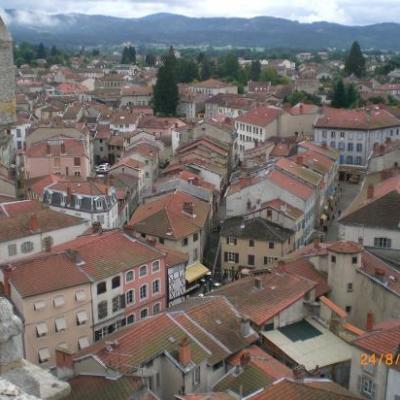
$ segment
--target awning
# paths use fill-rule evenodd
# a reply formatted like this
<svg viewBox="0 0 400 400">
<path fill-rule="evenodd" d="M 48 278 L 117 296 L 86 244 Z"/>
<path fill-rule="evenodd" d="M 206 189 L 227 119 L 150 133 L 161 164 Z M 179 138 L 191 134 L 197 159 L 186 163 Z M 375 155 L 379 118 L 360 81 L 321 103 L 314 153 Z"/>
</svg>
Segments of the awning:
<svg viewBox="0 0 400 400">
<path fill-rule="evenodd" d="M 88 321 L 88 317 L 86 311 L 80 311 L 82 312 L 78 312 L 77 315 L 78 324 L 81 325 L 87 322 Z"/>
<path fill-rule="evenodd" d="M 54 305 L 56 308 L 59 307 L 63 306 L 65 304 L 64 297 L 65 296 L 58 296 L 54 298 Z"/>
<path fill-rule="evenodd" d="M 48 348 L 42 348 L 44 349 L 40 349 L 38 353 L 39 353 L 39 361 L 42 363 L 48 361 L 50 358 L 50 352 Z"/>
<path fill-rule="evenodd" d="M 79 346 L 80 350 L 87 348 L 90 345 L 88 337 L 82 337 L 84 338 L 80 338 L 78 341 Z"/>
<path fill-rule="evenodd" d="M 55 320 L 56 331 L 58 332 L 62 331 L 66 329 L 66 322 L 64 318 L 60 318 Z"/>
<path fill-rule="evenodd" d="M 320 218 L 322 221 L 326 221 L 328 219 L 327 215 L 323 214 L 321 214 Z"/>
<path fill-rule="evenodd" d="M 210 272 L 209 269 L 199 262 L 195 262 L 186 268 L 185 277 L 186 280 L 189 284 L 195 282 L 195 281 L 200 279 L 205 276 Z"/>
<path fill-rule="evenodd" d="M 48 330 L 47 325 L 46 323 L 41 323 L 36 326 L 36 328 L 38 337 L 40 337 L 48 334 Z"/>
</svg>

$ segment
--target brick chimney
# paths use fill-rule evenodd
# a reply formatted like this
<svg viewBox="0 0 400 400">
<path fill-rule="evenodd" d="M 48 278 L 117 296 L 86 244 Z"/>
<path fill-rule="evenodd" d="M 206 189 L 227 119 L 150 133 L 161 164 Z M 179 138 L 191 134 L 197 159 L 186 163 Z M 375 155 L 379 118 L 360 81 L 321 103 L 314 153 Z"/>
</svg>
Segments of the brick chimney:
<svg viewBox="0 0 400 400">
<path fill-rule="evenodd" d="M 300 165 L 302 165 L 304 161 L 304 159 L 302 155 L 297 155 L 296 159 L 296 163 Z"/>
<path fill-rule="evenodd" d="M 374 188 L 373 184 L 369 184 L 367 190 L 367 199 L 370 199 L 374 197 Z"/>
<path fill-rule="evenodd" d="M 240 360 L 240 366 L 243 367 L 249 364 L 251 360 L 251 356 L 249 352 L 245 352 L 241 355 Z"/>
<path fill-rule="evenodd" d="M 193 207 L 193 203 L 191 202 L 184 202 L 183 207 L 183 211 L 186 213 L 190 215 L 193 215 L 194 211 Z"/>
<path fill-rule="evenodd" d="M 10 279 L 12 270 L 12 266 L 8 266 L 4 268 L 3 267 L 4 293 L 5 297 L 10 298 L 11 296 L 11 292 Z"/>
<path fill-rule="evenodd" d="M 31 232 L 35 232 L 39 230 L 39 225 L 38 221 L 37 216 L 36 214 L 32 214 L 30 217 L 29 222 L 29 229 Z"/>
<path fill-rule="evenodd" d="M 374 316 L 372 312 L 370 310 L 367 315 L 366 325 L 366 329 L 367 331 L 371 331 L 373 330 L 374 322 Z"/>
<path fill-rule="evenodd" d="M 74 369 L 73 354 L 67 350 L 59 347 L 57 347 L 55 351 L 56 361 L 56 370 L 57 368 L 56 374 L 59 379 L 68 379 L 74 377 Z"/>
<path fill-rule="evenodd" d="M 191 352 L 190 341 L 188 337 L 185 337 L 179 344 L 179 351 L 178 360 L 181 365 L 185 366 L 189 364 L 192 360 L 192 356 Z"/>
</svg>

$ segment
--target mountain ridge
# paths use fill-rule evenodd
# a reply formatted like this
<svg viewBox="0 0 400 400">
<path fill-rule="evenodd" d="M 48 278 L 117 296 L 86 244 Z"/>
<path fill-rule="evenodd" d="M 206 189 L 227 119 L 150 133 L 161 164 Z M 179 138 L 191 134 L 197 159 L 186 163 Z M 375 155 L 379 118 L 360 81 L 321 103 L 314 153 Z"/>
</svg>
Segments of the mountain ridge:
<svg viewBox="0 0 400 400">
<path fill-rule="evenodd" d="M 309 23 L 303 23 L 286 19 L 266 16 L 257 16 L 252 18 L 208 17 L 190 17 L 177 14 L 159 13 L 139 18 L 120 18 L 101 15 L 71 14 L 56 14 L 51 16 L 43 14 L 18 10 L 5 10 L 6 18 L 12 35 L 17 42 L 27 41 L 65 47 L 109 45 L 118 45 L 128 41 L 138 44 L 178 45 L 191 46 L 208 45 L 216 47 L 228 46 L 245 47 L 282 48 L 304 50 L 317 50 L 329 48 L 348 48 L 354 40 L 358 40 L 363 48 L 372 48 L 386 50 L 400 50 L 400 43 L 397 39 L 400 35 L 400 24 L 388 22 L 364 26 L 347 26 L 324 21 Z"/>
</svg>

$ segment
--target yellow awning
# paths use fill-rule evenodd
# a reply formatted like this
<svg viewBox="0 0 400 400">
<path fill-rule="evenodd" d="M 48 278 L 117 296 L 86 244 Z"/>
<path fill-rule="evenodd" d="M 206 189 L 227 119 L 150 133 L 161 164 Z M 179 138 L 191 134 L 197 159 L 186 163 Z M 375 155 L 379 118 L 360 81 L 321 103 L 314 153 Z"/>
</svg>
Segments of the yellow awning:
<svg viewBox="0 0 400 400">
<path fill-rule="evenodd" d="M 195 281 L 200 279 L 209 273 L 209 269 L 199 262 L 195 262 L 186 268 L 185 277 L 186 280 L 189 284 L 194 282 Z"/>
</svg>

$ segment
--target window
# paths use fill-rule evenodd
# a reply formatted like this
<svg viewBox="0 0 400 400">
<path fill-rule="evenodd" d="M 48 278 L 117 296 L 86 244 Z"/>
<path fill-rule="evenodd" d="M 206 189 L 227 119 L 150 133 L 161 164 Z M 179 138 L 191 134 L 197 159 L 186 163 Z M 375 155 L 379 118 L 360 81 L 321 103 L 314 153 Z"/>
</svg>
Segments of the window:
<svg viewBox="0 0 400 400">
<path fill-rule="evenodd" d="M 61 296 L 56 296 L 53 301 L 54 307 L 57 308 L 62 307 L 65 303 L 65 301 L 64 296 L 60 295 Z"/>
<path fill-rule="evenodd" d="M 76 316 L 77 325 L 79 326 L 84 325 L 86 324 L 88 320 L 88 316 L 86 311 L 79 311 Z"/>
<path fill-rule="evenodd" d="M 331 261 L 332 263 L 336 263 L 336 256 L 335 255 L 331 255 Z"/>
<path fill-rule="evenodd" d="M 78 344 L 79 350 L 82 350 L 90 346 L 89 340 L 88 337 L 83 337 L 78 339 Z"/>
<path fill-rule="evenodd" d="M 271 263 L 275 261 L 277 259 L 274 257 L 270 257 L 264 256 L 264 265 L 270 264 Z"/>
<path fill-rule="evenodd" d="M 147 267 L 148 266 L 144 265 L 140 267 L 139 272 L 139 276 L 142 277 L 146 276 L 147 274 Z"/>
<path fill-rule="evenodd" d="M 347 292 L 349 293 L 353 292 L 353 285 L 352 283 L 348 283 L 347 286 Z"/>
<path fill-rule="evenodd" d="M 347 146 L 348 151 L 353 151 L 354 145 L 352 142 L 349 142 Z"/>
<path fill-rule="evenodd" d="M 196 261 L 198 258 L 198 250 L 196 247 L 193 251 L 193 261 Z"/>
<path fill-rule="evenodd" d="M 228 244 L 235 245 L 237 244 L 237 239 L 231 236 L 228 236 L 226 240 L 227 245 Z"/>
<path fill-rule="evenodd" d="M 101 340 L 103 337 L 107 336 L 108 332 L 108 327 L 104 327 L 100 329 L 95 331 L 94 340 L 97 341 Z"/>
<path fill-rule="evenodd" d="M 269 248 L 270 249 L 274 249 L 275 245 L 274 246 L 274 242 L 269 242 L 268 246 Z"/>
<path fill-rule="evenodd" d="M 107 317 L 108 312 L 107 307 L 107 301 L 103 301 L 98 304 L 98 319 L 102 319 L 106 317 Z"/>
<path fill-rule="evenodd" d="M 346 306 L 345 309 L 345 310 L 349 315 L 351 313 L 352 307 L 350 306 Z"/>
<path fill-rule="evenodd" d="M 357 264 L 358 260 L 358 257 L 357 256 L 353 256 L 352 259 L 352 264 Z"/>
<path fill-rule="evenodd" d="M 156 314 L 160 312 L 161 308 L 161 307 L 160 303 L 157 303 L 153 305 L 153 314 Z"/>
<path fill-rule="evenodd" d="M 333 148 L 337 147 L 336 146 L 336 142 L 335 141 L 331 141 L 330 143 L 330 147 Z"/>
<path fill-rule="evenodd" d="M 140 312 L 140 318 L 143 319 L 147 317 L 148 313 L 148 309 L 146 307 L 144 310 L 143 308 Z"/>
<path fill-rule="evenodd" d="M 48 328 L 46 323 L 39 323 L 36 327 L 37 338 L 47 336 L 48 332 Z"/>
<path fill-rule="evenodd" d="M 338 146 L 339 150 L 344 151 L 345 149 L 345 143 L 343 142 L 339 142 Z"/>
<path fill-rule="evenodd" d="M 146 299 L 147 297 L 147 284 L 140 286 L 140 299 Z"/>
<path fill-rule="evenodd" d="M 74 157 L 74 166 L 79 166 L 81 165 L 81 161 L 80 157 Z"/>
<path fill-rule="evenodd" d="M 43 301 L 39 301 L 34 303 L 34 310 L 37 311 L 44 309 L 46 307 L 46 303 Z"/>
<path fill-rule="evenodd" d="M 340 132 L 340 138 L 344 138 L 345 136 L 345 132 Z"/>
<path fill-rule="evenodd" d="M 358 152 L 362 152 L 362 143 L 357 143 L 356 146 L 356 151 Z"/>
<path fill-rule="evenodd" d="M 120 296 L 118 295 L 119 296 L 115 296 L 112 300 L 112 312 L 114 312 L 114 313 L 118 311 L 121 307 L 120 300 Z"/>
<path fill-rule="evenodd" d="M 254 240 L 249 240 L 249 247 L 254 247 L 255 245 Z"/>
<path fill-rule="evenodd" d="M 8 247 L 8 256 L 13 256 L 17 254 L 17 248 L 16 244 L 9 244 Z"/>
<path fill-rule="evenodd" d="M 34 242 L 28 241 L 21 244 L 21 251 L 24 253 L 28 253 L 32 251 L 33 251 L 34 246 L 33 243 Z"/>
<path fill-rule="evenodd" d="M 38 354 L 39 364 L 44 363 L 50 360 L 50 352 L 48 348 L 43 348 L 39 350 Z"/>
<path fill-rule="evenodd" d="M 77 172 L 74 172 L 74 176 L 80 177 L 78 176 L 80 176 L 80 172 L 79 171 L 75 171 Z"/>
<path fill-rule="evenodd" d="M 152 263 L 152 273 L 155 273 L 160 271 L 160 262 L 161 261 L 157 260 Z"/>
<path fill-rule="evenodd" d="M 198 364 L 193 370 L 192 375 L 193 373 L 192 379 L 193 377 L 193 386 L 198 386 L 200 383 L 200 367 Z"/>
<path fill-rule="evenodd" d="M 322 137 L 325 138 L 327 137 L 327 132 L 326 131 L 322 131 Z"/>
<path fill-rule="evenodd" d="M 252 265 L 251 266 L 255 265 L 255 256 L 253 255 L 248 255 L 248 265 Z"/>
<path fill-rule="evenodd" d="M 65 322 L 65 318 L 57 318 L 54 322 L 56 330 L 56 332 L 62 332 L 66 330 L 67 328 L 67 323 Z"/>
<path fill-rule="evenodd" d="M 113 278 L 112 281 L 112 289 L 118 288 L 120 285 L 120 276 L 117 276 Z"/>
<path fill-rule="evenodd" d="M 188 238 L 184 238 L 182 241 L 182 246 L 187 246 L 188 244 Z"/>
<path fill-rule="evenodd" d="M 385 248 L 391 248 L 392 243 L 391 239 L 387 238 L 383 238 L 382 236 L 381 238 L 377 237 L 379 238 L 374 238 L 374 247 Z"/>
<path fill-rule="evenodd" d="M 133 314 L 129 314 L 131 315 L 128 315 L 126 322 L 129 326 L 129 324 L 133 324 L 135 321 L 135 315 Z"/>
<path fill-rule="evenodd" d="M 333 131 L 331 133 L 331 138 L 335 138 L 336 137 L 336 133 L 337 132 Z"/>
<path fill-rule="evenodd" d="M 164 244 L 164 239 L 163 238 L 159 238 L 159 242 L 160 244 Z"/>
<path fill-rule="evenodd" d="M 370 398 L 374 398 L 375 396 L 375 384 L 373 380 L 369 377 L 365 375 L 362 375 L 361 377 L 360 392 L 361 393 L 368 396 Z"/>
<path fill-rule="evenodd" d="M 106 290 L 106 282 L 101 282 L 97 284 L 97 295 L 99 295 L 106 292 L 107 288 Z"/>
<path fill-rule="evenodd" d="M 270 218 L 272 217 L 272 211 L 273 210 L 269 209 L 267 211 L 267 217 Z"/>
<path fill-rule="evenodd" d="M 152 284 L 152 288 L 153 294 L 159 293 L 160 291 L 160 280 L 154 280 Z"/>
<path fill-rule="evenodd" d="M 193 236 L 193 242 L 194 242 L 198 241 L 198 237 L 199 237 L 198 233 L 194 233 Z"/>
<path fill-rule="evenodd" d="M 84 290 L 80 290 L 75 293 L 75 298 L 77 302 L 81 302 L 85 300 L 86 300 L 86 294 Z"/>
<path fill-rule="evenodd" d="M 127 290 L 126 297 L 126 304 L 134 304 L 135 300 L 135 294 L 133 289 L 128 291 Z"/>
<path fill-rule="evenodd" d="M 128 282 L 129 282 L 134 280 L 134 272 L 132 271 L 128 271 L 125 276 L 125 281 Z"/>
</svg>

